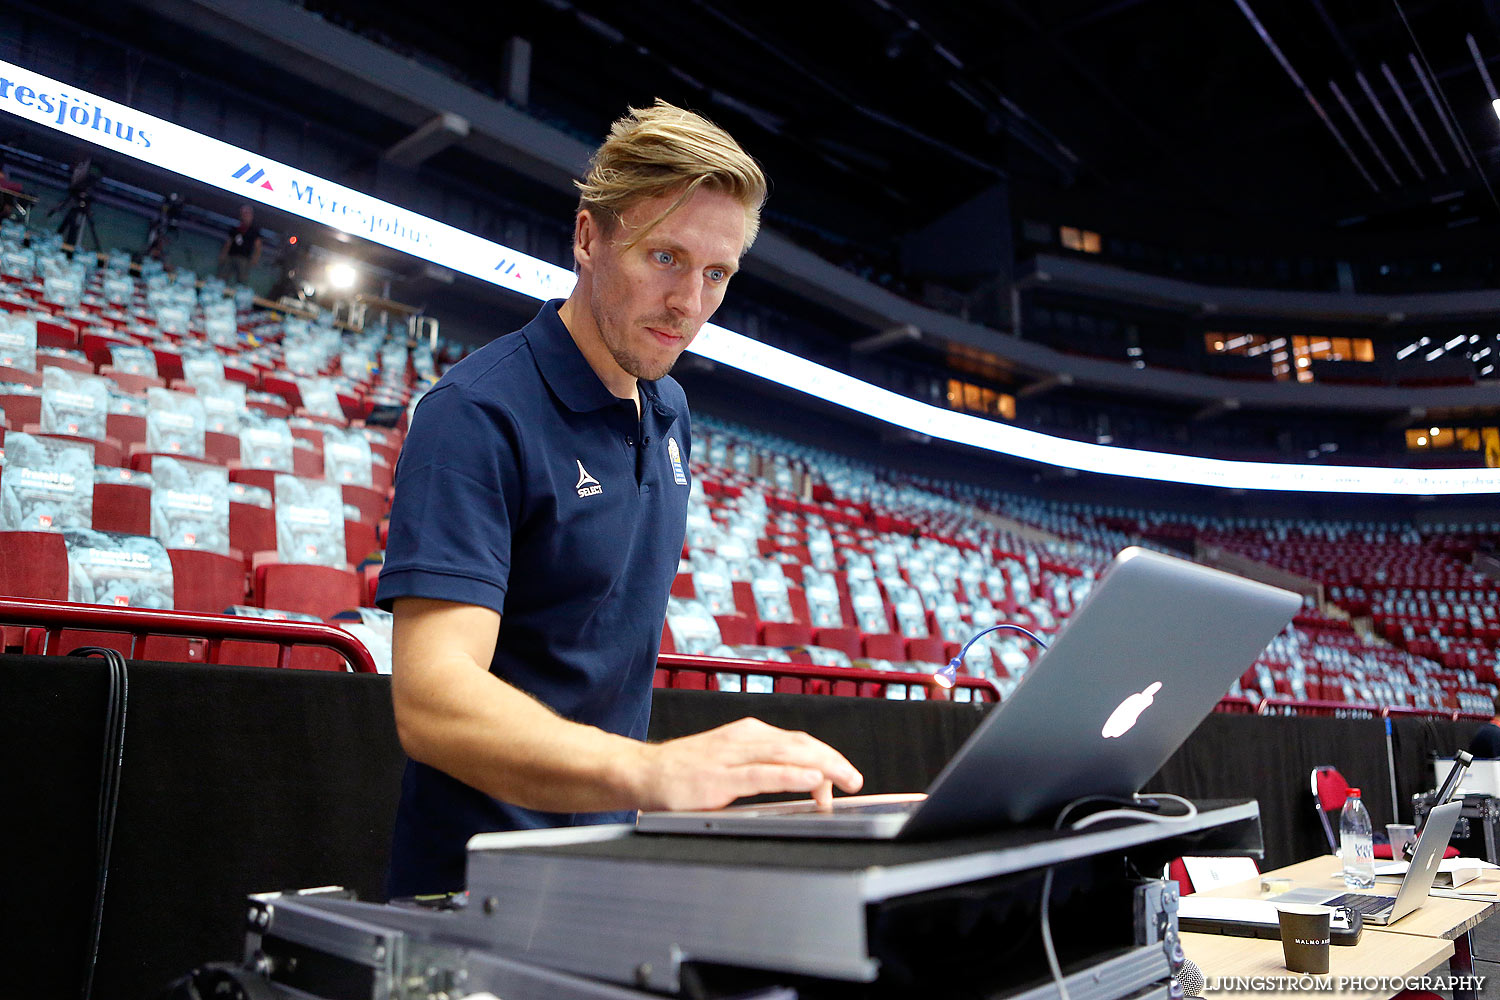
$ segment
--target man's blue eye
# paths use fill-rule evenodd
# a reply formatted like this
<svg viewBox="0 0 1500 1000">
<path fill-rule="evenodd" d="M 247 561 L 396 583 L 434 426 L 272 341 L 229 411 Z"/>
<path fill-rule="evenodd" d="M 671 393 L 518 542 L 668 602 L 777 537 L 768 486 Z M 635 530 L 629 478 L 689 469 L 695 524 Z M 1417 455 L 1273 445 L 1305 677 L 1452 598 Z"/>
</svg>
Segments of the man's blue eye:
<svg viewBox="0 0 1500 1000">
<path fill-rule="evenodd" d="M 721 269 L 711 269 L 709 272 L 709 276 L 712 281 L 719 282 L 725 280 L 727 277 L 727 273 Z"/>
<path fill-rule="evenodd" d="M 672 262 L 672 255 L 666 251 L 655 251 L 655 257 L 659 263 L 668 264 Z"/>
</svg>

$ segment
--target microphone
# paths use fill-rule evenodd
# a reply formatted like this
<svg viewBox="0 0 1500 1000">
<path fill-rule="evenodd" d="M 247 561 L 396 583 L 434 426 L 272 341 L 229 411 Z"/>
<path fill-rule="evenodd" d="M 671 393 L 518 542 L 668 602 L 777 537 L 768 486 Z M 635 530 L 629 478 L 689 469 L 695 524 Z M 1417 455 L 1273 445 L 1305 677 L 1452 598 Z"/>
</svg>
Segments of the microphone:
<svg viewBox="0 0 1500 1000">
<path fill-rule="evenodd" d="M 1179 970 L 1173 977 L 1173 985 L 1180 988 L 1182 998 L 1200 998 L 1205 985 L 1205 979 L 1201 970 L 1191 959 L 1185 958 Z M 1173 996 L 1180 995 L 1174 989 Z"/>
</svg>

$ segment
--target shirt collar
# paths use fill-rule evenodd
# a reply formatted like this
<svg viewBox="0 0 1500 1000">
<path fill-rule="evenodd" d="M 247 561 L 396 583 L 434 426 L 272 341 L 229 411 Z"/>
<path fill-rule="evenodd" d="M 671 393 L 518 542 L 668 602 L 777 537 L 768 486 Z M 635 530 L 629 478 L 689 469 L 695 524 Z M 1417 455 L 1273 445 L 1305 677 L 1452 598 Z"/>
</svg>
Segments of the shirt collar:
<svg viewBox="0 0 1500 1000">
<path fill-rule="evenodd" d="M 523 332 L 541 373 L 551 389 L 565 405 L 576 412 L 594 411 L 621 402 L 604 385 L 582 354 L 560 317 L 558 309 L 563 300 L 546 301 L 535 319 L 524 328 Z"/>
<path fill-rule="evenodd" d="M 542 375 L 551 389 L 565 405 L 576 412 L 590 412 L 624 402 L 606 387 L 584 357 L 560 317 L 558 310 L 563 300 L 555 299 L 545 303 L 535 319 L 522 330 Z M 637 380 L 643 407 L 652 406 L 665 417 L 676 418 L 677 411 L 661 400 L 655 381 Z"/>
</svg>

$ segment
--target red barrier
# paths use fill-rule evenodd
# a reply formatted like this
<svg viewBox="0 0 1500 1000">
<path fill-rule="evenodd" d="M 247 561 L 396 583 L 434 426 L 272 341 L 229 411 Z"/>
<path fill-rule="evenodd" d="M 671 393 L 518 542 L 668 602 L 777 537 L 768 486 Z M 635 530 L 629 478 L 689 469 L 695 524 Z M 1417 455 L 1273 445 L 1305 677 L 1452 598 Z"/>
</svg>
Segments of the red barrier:
<svg viewBox="0 0 1500 1000">
<path fill-rule="evenodd" d="M 1213 711 L 1222 713 L 1237 714 L 1259 714 L 1261 704 L 1261 700 L 1247 696 L 1226 696 L 1218 702 Z"/>
<path fill-rule="evenodd" d="M 1001 701 L 998 689 L 988 680 L 960 675 L 951 690 L 938 685 L 931 673 L 884 671 L 856 668 L 661 653 L 658 659 L 658 676 L 669 687 L 707 687 L 714 674 L 732 674 L 738 676 L 743 691 L 746 678 L 753 675 L 772 677 L 777 692 L 883 696 L 885 684 L 921 685 L 930 700 Z M 966 692 L 955 699 L 955 692 Z"/>
<path fill-rule="evenodd" d="M 1316 700 L 1302 700 L 1284 697 L 1265 698 L 1261 703 L 1258 714 L 1263 715 L 1304 715 L 1315 716 L 1368 717 L 1373 718 L 1381 715 L 1383 709 L 1373 704 L 1339 702 Z"/>
<path fill-rule="evenodd" d="M 1401 706 L 1380 706 L 1369 703 L 1354 703 L 1319 700 L 1300 700 L 1283 696 L 1261 700 L 1257 713 L 1263 715 L 1351 716 L 1356 714 L 1371 718 L 1392 718 L 1403 717 L 1441 719 L 1449 721 L 1471 720 L 1486 721 L 1490 716 L 1463 712 L 1452 709 L 1438 709 Z"/>
<path fill-rule="evenodd" d="M 1455 709 L 1423 709 L 1400 706 L 1386 707 L 1380 710 L 1381 717 L 1404 717 L 1442 718 L 1451 721 L 1488 721 L 1491 716 L 1487 714 L 1466 713 Z"/>
<path fill-rule="evenodd" d="M 47 639 L 42 651 L 46 655 L 64 630 L 89 631 L 129 635 L 131 640 L 128 656 L 134 658 L 143 641 L 152 635 L 202 639 L 208 644 L 207 663 L 217 663 L 223 641 L 259 642 L 278 646 L 278 667 L 290 667 L 293 646 L 314 646 L 328 648 L 340 655 L 354 673 L 378 673 L 369 651 L 350 633 L 323 623 L 276 620 L 197 613 L 0 597 L 0 624 L 45 628 Z"/>
</svg>

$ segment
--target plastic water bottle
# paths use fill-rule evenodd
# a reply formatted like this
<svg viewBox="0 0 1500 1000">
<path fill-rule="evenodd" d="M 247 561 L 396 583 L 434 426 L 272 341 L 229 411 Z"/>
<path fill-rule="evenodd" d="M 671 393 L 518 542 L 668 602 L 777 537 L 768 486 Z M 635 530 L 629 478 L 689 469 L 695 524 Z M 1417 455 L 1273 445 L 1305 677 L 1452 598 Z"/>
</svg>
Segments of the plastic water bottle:
<svg viewBox="0 0 1500 1000">
<path fill-rule="evenodd" d="M 1340 819 L 1340 853 L 1343 877 L 1346 886 L 1351 889 L 1369 889 L 1375 884 L 1375 870 L 1371 819 L 1363 804 L 1359 788 L 1350 788 Z"/>
</svg>

